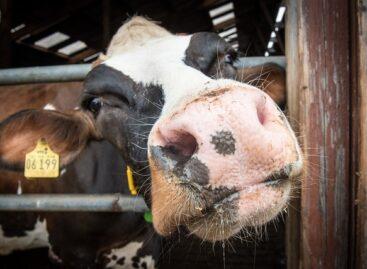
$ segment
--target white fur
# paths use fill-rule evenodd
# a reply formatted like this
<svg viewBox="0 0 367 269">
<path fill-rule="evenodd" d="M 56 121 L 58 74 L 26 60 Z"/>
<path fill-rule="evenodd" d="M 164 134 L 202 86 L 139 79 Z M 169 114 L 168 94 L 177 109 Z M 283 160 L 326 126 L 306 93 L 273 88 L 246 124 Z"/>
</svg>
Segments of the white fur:
<svg viewBox="0 0 367 269">
<path fill-rule="evenodd" d="M 127 51 L 126 53 L 114 56 L 104 62 L 106 65 L 120 71 L 131 78 L 138 83 L 142 83 L 146 85 L 153 84 L 162 86 L 165 97 L 165 103 L 162 114 L 169 112 L 178 103 L 186 96 L 197 96 L 198 92 L 203 90 L 207 84 L 214 81 L 201 72 L 185 64 L 183 61 L 185 57 L 185 52 L 190 42 L 191 36 L 169 36 L 167 37 L 154 39 L 135 49 Z"/>
<path fill-rule="evenodd" d="M 128 269 L 133 268 L 132 264 L 133 264 L 132 258 L 136 255 L 138 250 L 142 247 L 143 243 L 141 242 L 132 242 L 121 248 L 112 249 L 108 255 L 107 256 L 110 260 L 106 267 L 110 268 L 121 269 Z M 147 265 L 147 268 L 155 268 L 154 260 L 153 260 L 152 256 L 148 255 L 149 256 L 140 257 L 139 264 L 139 268 L 142 268 L 141 265 L 144 261 Z M 117 264 L 117 261 L 123 257 L 125 258 L 124 263 L 125 264 L 121 265 Z M 113 260 L 111 256 L 116 256 L 117 258 Z"/>
<path fill-rule="evenodd" d="M 60 174 L 60 176 L 64 175 L 66 173 L 67 169 L 66 168 L 62 168 L 64 169 L 61 169 Z"/>
<path fill-rule="evenodd" d="M 136 16 L 126 21 L 122 26 L 121 26 L 113 37 L 108 47 L 106 55 L 100 55 L 99 59 L 103 60 L 114 55 L 117 55 L 142 45 L 148 40 L 155 38 L 168 36 L 173 35 L 167 31 L 167 30 L 153 22 L 143 17 Z"/>
<path fill-rule="evenodd" d="M 48 251 L 48 254 L 49 258 L 55 262 L 56 262 L 60 264 L 62 263 L 62 262 L 61 258 L 56 255 L 53 250 L 51 246 Z"/>
<path fill-rule="evenodd" d="M 41 221 L 37 220 L 34 229 L 29 231 L 25 231 L 26 236 L 22 236 L 6 237 L 0 224 L 0 255 L 5 255 L 9 254 L 15 250 L 24 250 L 33 248 L 44 247 L 48 247 L 49 243 L 48 239 L 49 235 L 46 228 L 46 220 Z"/>
<path fill-rule="evenodd" d="M 43 110 L 56 110 L 56 107 L 54 105 L 50 104 L 46 104 L 43 108 Z"/>
<path fill-rule="evenodd" d="M 188 48 L 192 36 L 177 36 L 172 35 L 159 38 L 155 38 L 136 48 L 128 50 L 124 53 L 118 55 L 114 55 L 105 61 L 104 64 L 117 70 L 121 71 L 124 75 L 128 76 L 137 83 L 141 83 L 145 85 L 160 85 L 163 89 L 165 98 L 165 102 L 162 111 L 162 116 L 167 115 L 175 109 L 177 105 L 185 103 L 186 100 L 192 99 L 198 96 L 203 92 L 213 90 L 230 85 L 237 85 L 243 87 L 244 83 L 239 82 L 227 79 L 222 79 L 214 80 L 204 74 L 200 71 L 184 63 L 186 49 Z"/>
<path fill-rule="evenodd" d="M 17 195 L 21 195 L 22 193 L 22 189 L 21 180 L 18 180 Z"/>
</svg>

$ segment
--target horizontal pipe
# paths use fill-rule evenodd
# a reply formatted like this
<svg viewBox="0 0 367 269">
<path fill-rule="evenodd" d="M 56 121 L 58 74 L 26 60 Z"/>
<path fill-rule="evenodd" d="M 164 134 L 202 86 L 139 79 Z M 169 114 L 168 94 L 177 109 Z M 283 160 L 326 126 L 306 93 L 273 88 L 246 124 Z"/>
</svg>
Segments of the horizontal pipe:
<svg viewBox="0 0 367 269">
<path fill-rule="evenodd" d="M 147 211 L 148 209 L 142 197 L 136 197 L 118 194 L 30 194 L 16 195 L 2 194 L 0 197 L 0 211 L 59 211 L 72 212 L 79 211 L 102 212 L 122 212 L 126 211 L 143 212 Z"/>
<path fill-rule="evenodd" d="M 258 65 L 262 65 L 268 63 L 274 63 L 284 68 L 286 68 L 286 57 L 284 56 L 270 56 L 268 57 L 242 57 L 237 60 L 235 66 L 238 68 L 242 68 L 254 66 Z"/>
<path fill-rule="evenodd" d="M 73 65 L 44 66 L 32 67 L 18 68 L 0 69 L 0 85 L 22 84 L 29 83 L 63 82 L 70 81 L 82 81 L 92 68 L 92 64 L 75 64 Z M 269 57 L 244 57 L 235 62 L 236 67 L 241 68 L 258 65 L 260 65 L 271 62 L 279 65 L 285 68 L 286 61 L 284 56 L 273 56 Z"/>
<path fill-rule="evenodd" d="M 0 85 L 22 84 L 29 83 L 58 82 L 75 81 L 79 81 L 83 80 L 88 73 L 92 68 L 91 64 L 75 64 L 73 65 L 42 66 L 30 67 L 18 68 L 0 69 Z"/>
</svg>

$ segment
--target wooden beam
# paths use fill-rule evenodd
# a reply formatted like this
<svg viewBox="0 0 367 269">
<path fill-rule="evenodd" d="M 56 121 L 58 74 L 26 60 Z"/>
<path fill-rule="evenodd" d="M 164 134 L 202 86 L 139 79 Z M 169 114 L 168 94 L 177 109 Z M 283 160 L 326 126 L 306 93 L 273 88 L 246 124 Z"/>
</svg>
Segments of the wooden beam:
<svg viewBox="0 0 367 269">
<path fill-rule="evenodd" d="M 355 246 L 354 250 L 355 254 L 354 258 L 350 264 L 350 267 L 363 269 L 367 268 L 367 176 L 367 86 L 367 13 L 366 9 L 367 5 L 367 0 L 355 1 L 351 9 L 353 30 L 352 49 L 353 64 L 352 69 L 353 84 L 352 113 L 352 161 L 351 174 L 356 192 L 353 200 L 355 220 L 354 235 Z M 350 255 L 353 257 L 353 251 Z"/>
<path fill-rule="evenodd" d="M 268 7 L 264 1 L 262 0 L 259 3 L 263 13 L 269 26 L 272 32 L 273 30 L 274 32 L 275 22 L 275 18 L 272 18 L 269 11 Z M 276 37 L 278 45 L 283 55 L 285 54 L 285 48 L 282 40 L 278 32 L 276 36 Z M 270 33 L 269 35 L 268 39 L 270 37 Z M 266 47 L 265 48 L 266 50 Z"/>
<path fill-rule="evenodd" d="M 349 11 L 348 0 L 301 0 L 291 1 L 294 5 L 291 10 L 296 9 L 297 15 L 296 24 L 286 27 L 296 27 L 286 35 L 293 33 L 295 36 L 287 38 L 288 43 L 290 38 L 296 38 L 292 41 L 293 47 L 297 46 L 297 53 L 286 51 L 289 58 L 288 73 L 292 69 L 296 69 L 288 81 L 289 90 L 293 101 L 298 100 L 293 106 L 298 105 L 300 137 L 305 156 L 305 169 L 302 181 L 301 191 L 300 232 L 300 268 L 347 268 L 349 256 L 349 212 L 350 186 L 349 169 L 350 153 L 349 149 L 350 143 L 349 135 L 350 115 L 349 24 Z M 298 82 L 293 80 L 298 76 Z"/>
<path fill-rule="evenodd" d="M 299 84 L 299 70 L 295 67 L 299 67 L 298 34 L 298 6 L 296 1 L 291 0 L 287 0 L 286 4 L 287 8 L 285 30 L 285 48 L 287 63 L 287 74 L 286 78 L 287 86 L 287 115 L 290 121 L 291 126 L 295 130 L 296 134 L 299 134 L 299 109 L 300 105 L 299 92 L 300 85 Z M 300 183 L 296 180 L 297 185 L 293 194 L 294 198 L 290 201 L 290 205 L 288 208 L 288 215 L 286 225 L 286 243 L 287 265 L 288 269 L 299 269 L 300 251 L 300 246 L 299 242 L 300 236 L 300 195 L 299 191 Z"/>
</svg>

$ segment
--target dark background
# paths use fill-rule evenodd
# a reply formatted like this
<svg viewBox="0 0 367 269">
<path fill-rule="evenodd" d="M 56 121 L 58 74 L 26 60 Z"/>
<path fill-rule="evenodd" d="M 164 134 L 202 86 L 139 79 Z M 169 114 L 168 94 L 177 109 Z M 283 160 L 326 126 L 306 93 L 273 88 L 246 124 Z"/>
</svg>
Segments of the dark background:
<svg viewBox="0 0 367 269">
<path fill-rule="evenodd" d="M 1 55 L 0 60 L 0 67 L 13 67 L 92 62 L 100 51 L 104 51 L 113 34 L 126 19 L 134 15 L 143 15 L 160 22 L 165 27 L 175 33 L 192 33 L 200 31 L 210 31 L 221 32 L 236 25 L 238 37 L 230 40 L 232 44 L 238 43 L 240 51 L 249 56 L 264 56 L 271 33 L 274 29 L 277 11 L 281 0 L 235 0 L 231 1 L 209 0 L 82 0 L 0 0 L 1 19 L 0 40 Z M 209 10 L 233 1 L 235 18 L 213 27 L 212 19 L 209 15 Z M 69 35 L 70 39 L 49 49 L 43 49 L 35 45 L 34 42 L 57 31 Z M 73 55 L 67 56 L 57 52 L 58 49 L 80 39 L 87 44 L 87 48 Z M 279 23 L 279 30 L 274 47 L 269 51 L 270 55 L 284 55 L 284 32 L 283 25 Z"/>
</svg>

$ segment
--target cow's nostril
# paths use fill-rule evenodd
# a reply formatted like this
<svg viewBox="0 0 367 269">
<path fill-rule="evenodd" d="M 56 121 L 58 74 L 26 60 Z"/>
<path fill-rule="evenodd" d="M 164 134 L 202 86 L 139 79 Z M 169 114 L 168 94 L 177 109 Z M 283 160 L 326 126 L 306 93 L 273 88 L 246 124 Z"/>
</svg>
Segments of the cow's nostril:
<svg viewBox="0 0 367 269">
<path fill-rule="evenodd" d="M 197 151 L 198 145 L 195 137 L 190 134 L 186 132 L 175 132 L 170 134 L 170 136 L 165 136 L 164 139 L 165 142 L 162 148 L 166 155 L 179 163 L 184 163 L 190 159 L 193 154 Z"/>
</svg>

